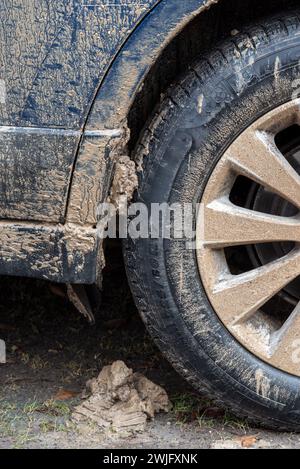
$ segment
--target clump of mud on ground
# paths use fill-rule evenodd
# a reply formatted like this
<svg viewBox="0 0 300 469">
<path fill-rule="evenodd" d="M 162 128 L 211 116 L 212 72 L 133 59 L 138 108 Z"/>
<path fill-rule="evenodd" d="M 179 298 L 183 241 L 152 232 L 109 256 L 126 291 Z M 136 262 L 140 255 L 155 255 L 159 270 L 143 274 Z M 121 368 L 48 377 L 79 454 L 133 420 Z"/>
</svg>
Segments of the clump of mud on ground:
<svg viewBox="0 0 300 469">
<path fill-rule="evenodd" d="M 168 412 L 170 408 L 170 404 L 168 396 L 165 390 L 148 379 L 143 375 L 139 373 L 133 373 L 132 369 L 128 368 L 123 361 L 117 361 L 110 365 L 103 368 L 98 378 L 88 381 L 87 386 L 87 391 L 90 396 L 82 403 L 76 407 L 72 418 L 77 422 L 93 421 L 102 429 L 112 430 L 116 432 L 136 433 L 144 431 L 148 420 L 154 418 L 155 414 L 162 411 Z"/>
</svg>

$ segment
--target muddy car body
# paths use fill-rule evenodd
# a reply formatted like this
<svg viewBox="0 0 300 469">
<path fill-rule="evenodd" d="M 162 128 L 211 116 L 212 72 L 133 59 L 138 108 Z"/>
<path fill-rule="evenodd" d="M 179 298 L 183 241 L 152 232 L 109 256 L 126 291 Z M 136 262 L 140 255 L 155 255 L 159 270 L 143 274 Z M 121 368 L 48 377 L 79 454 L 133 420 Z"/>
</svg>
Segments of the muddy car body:
<svg viewBox="0 0 300 469">
<path fill-rule="evenodd" d="M 195 15 L 215 2 L 190 1 L 186 2 L 132 1 L 110 3 L 105 1 L 83 2 L 58 1 L 52 2 L 3 2 L 1 9 L 2 62 L 1 67 L 1 195 L 0 209 L 2 221 L 1 242 L 2 248 L 0 273 L 46 278 L 53 281 L 73 283 L 92 283 L 98 281 L 101 270 L 101 245 L 96 235 L 97 205 L 109 197 L 114 171 L 120 156 L 129 156 L 127 145 L 130 135 L 128 115 L 135 98 L 147 74 L 166 46 Z M 128 195 L 133 194 L 129 181 Z"/>
<path fill-rule="evenodd" d="M 109 202 L 118 208 L 122 198 L 141 200 L 147 205 L 156 202 L 202 203 L 205 227 L 194 254 L 183 250 L 179 242 L 142 240 L 125 242 L 124 251 L 130 283 L 140 312 L 156 341 L 177 369 L 199 389 L 208 388 L 218 401 L 272 428 L 299 429 L 299 387 L 298 294 L 298 217 L 300 185 L 298 161 L 300 30 L 298 1 L 269 0 L 264 2 L 233 0 L 94 0 L 87 2 L 80 0 L 2 0 L 0 7 L 0 242 L 0 274 L 39 278 L 68 285 L 72 292 L 82 291 L 74 301 L 86 313 L 82 286 L 96 284 L 100 289 L 106 253 L 103 239 L 99 234 L 99 205 Z"/>
</svg>

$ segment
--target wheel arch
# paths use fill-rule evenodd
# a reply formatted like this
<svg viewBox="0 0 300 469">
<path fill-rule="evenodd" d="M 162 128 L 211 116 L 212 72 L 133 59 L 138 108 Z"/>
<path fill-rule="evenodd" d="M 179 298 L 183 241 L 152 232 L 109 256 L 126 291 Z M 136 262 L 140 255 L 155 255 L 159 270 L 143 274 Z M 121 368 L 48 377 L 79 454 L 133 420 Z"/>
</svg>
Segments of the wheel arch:
<svg viewBox="0 0 300 469">
<path fill-rule="evenodd" d="M 191 21 L 202 12 L 225 0 L 190 0 L 186 3 L 179 0 L 162 0 L 144 19 L 133 32 L 117 55 L 105 77 L 95 99 L 87 120 L 86 129 L 90 131 L 101 129 L 113 129 L 120 126 L 127 117 L 138 93 L 150 71 L 162 55 L 164 50 Z"/>
</svg>

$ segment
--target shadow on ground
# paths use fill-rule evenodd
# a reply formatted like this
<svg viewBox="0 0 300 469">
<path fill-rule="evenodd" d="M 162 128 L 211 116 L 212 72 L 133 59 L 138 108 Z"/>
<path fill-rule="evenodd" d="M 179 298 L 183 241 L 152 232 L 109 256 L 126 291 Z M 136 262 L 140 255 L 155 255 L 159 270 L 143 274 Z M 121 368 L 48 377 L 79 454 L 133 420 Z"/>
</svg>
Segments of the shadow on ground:
<svg viewBox="0 0 300 469">
<path fill-rule="evenodd" d="M 227 447 L 240 448 L 244 446 L 265 447 L 283 447 L 298 446 L 300 439 L 295 435 L 282 435 L 249 428 L 246 422 L 233 417 L 227 412 L 217 408 L 206 399 L 200 397 L 178 376 L 164 359 L 153 343 L 139 317 L 132 300 L 118 249 L 114 249 L 111 265 L 106 266 L 102 307 L 95 326 L 90 326 L 64 297 L 57 296 L 57 289 L 45 282 L 11 278 L 2 278 L 0 285 L 0 338 L 6 341 L 7 351 L 7 363 L 0 366 L 0 448 L 22 447 L 63 448 L 74 447 L 133 448 L 137 447 L 154 448 L 188 448 Z M 87 380 L 97 375 L 104 365 L 110 364 L 116 360 L 123 360 L 129 367 L 144 374 L 167 389 L 174 408 L 168 415 L 158 416 L 144 434 L 128 438 L 122 435 L 103 434 L 91 425 L 76 427 L 70 418 L 72 409 L 80 400 L 80 394 Z"/>
</svg>

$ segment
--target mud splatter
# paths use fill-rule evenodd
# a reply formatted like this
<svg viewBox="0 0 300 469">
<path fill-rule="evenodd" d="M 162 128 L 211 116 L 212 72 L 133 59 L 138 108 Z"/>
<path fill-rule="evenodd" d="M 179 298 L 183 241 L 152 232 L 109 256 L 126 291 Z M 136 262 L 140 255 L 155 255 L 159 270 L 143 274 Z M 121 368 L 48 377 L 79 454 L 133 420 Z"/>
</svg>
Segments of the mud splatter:
<svg viewBox="0 0 300 469">
<path fill-rule="evenodd" d="M 197 104 L 197 110 L 199 114 L 202 114 L 204 99 L 204 95 L 202 94 L 198 97 Z"/>
<path fill-rule="evenodd" d="M 134 192 L 138 186 L 138 179 L 135 164 L 126 154 L 118 159 L 116 164 L 114 177 L 109 198 L 109 202 L 113 203 L 118 209 L 119 208 L 121 196 L 123 198 L 124 196 L 130 201 L 132 198 Z"/>
<path fill-rule="evenodd" d="M 277 85 L 279 78 L 281 63 L 280 59 L 277 55 L 275 62 L 274 71 L 275 84 Z"/>
<path fill-rule="evenodd" d="M 257 394 L 260 395 L 265 398 L 268 398 L 270 390 L 270 380 L 266 377 L 261 369 L 257 369 L 255 373 L 256 389 Z"/>
</svg>

